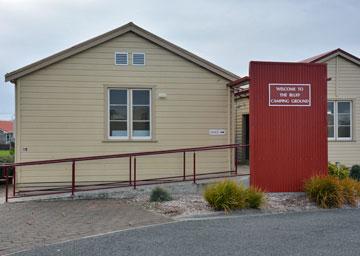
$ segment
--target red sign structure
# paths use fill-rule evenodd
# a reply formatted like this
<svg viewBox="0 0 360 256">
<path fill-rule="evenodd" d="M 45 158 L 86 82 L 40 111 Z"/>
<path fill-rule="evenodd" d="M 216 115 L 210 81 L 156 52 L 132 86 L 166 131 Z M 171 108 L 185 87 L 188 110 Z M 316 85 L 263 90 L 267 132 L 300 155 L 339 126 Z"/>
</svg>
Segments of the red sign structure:
<svg viewBox="0 0 360 256">
<path fill-rule="evenodd" d="M 269 106 L 311 106 L 311 84 L 284 84 L 270 83 L 269 86 Z"/>
<path fill-rule="evenodd" d="M 327 171 L 328 152 L 327 147 L 327 70 L 325 64 L 292 63 L 262 62 L 250 62 L 250 69 L 250 174 L 250 184 L 259 187 L 268 192 L 283 192 L 302 191 L 305 180 L 316 174 L 325 175 Z"/>
</svg>

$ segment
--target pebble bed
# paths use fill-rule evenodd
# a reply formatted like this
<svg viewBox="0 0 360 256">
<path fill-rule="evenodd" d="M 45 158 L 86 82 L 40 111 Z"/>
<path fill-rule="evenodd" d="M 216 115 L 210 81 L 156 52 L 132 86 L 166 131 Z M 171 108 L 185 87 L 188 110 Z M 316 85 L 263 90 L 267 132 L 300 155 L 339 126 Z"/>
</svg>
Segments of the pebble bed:
<svg viewBox="0 0 360 256">
<path fill-rule="evenodd" d="M 219 212 L 214 211 L 207 203 L 200 194 L 176 194 L 171 201 L 163 202 L 149 202 L 149 195 L 143 194 L 129 200 L 130 203 L 134 203 L 142 205 L 146 209 L 168 216 L 175 218 L 183 218 L 213 215 L 219 214 Z M 318 207 L 307 199 L 304 193 L 266 193 L 266 201 L 259 210 L 243 210 L 236 212 L 245 214 L 250 213 L 277 213 L 293 211 L 294 212 L 312 210 L 318 209 Z"/>
</svg>

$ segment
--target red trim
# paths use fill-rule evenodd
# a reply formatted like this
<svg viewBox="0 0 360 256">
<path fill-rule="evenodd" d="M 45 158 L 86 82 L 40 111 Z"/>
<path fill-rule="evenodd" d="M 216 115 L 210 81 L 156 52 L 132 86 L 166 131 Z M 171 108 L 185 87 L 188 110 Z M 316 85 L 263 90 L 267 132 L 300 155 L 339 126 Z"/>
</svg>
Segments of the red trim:
<svg viewBox="0 0 360 256">
<path fill-rule="evenodd" d="M 229 82 L 227 85 L 231 87 L 235 86 L 241 83 L 248 82 L 250 81 L 250 78 L 247 76 L 245 76 L 241 78 L 233 81 Z"/>
<path fill-rule="evenodd" d="M 191 177 L 194 184 L 198 179 L 203 179 L 216 178 L 211 175 L 226 173 L 229 174 L 237 174 L 233 172 L 231 167 L 229 171 L 220 172 L 196 173 L 196 151 L 205 151 L 227 149 L 236 149 L 239 147 L 246 147 L 250 145 L 230 144 L 226 144 L 224 145 L 219 145 L 198 147 L 166 150 L 138 152 L 119 154 L 73 158 L 56 159 L 50 160 L 25 162 L 6 164 L 0 165 L 4 169 L 6 178 L 5 196 L 5 200 L 7 203 L 9 198 L 15 198 L 30 196 L 69 193 L 73 196 L 78 191 L 95 190 L 133 186 L 134 190 L 138 186 L 142 185 L 157 184 L 172 182 L 188 181 L 187 177 Z M 18 191 L 16 194 L 15 187 L 13 189 L 13 196 L 9 197 L 8 172 L 8 168 L 19 166 L 26 166 L 50 164 L 54 164 L 57 163 L 71 163 L 72 165 L 71 179 L 68 185 L 51 187 L 47 185 L 30 187 L 39 189 Z M 91 184 L 77 184 L 76 179 L 76 162 L 80 161 L 84 161 L 119 158 L 124 158 L 129 156 L 129 180 L 105 183 Z M 182 175 L 169 177 L 161 177 L 145 180 L 137 180 L 137 157 L 141 156 L 145 156 L 165 154 L 173 154 L 176 153 L 182 153 L 184 158 Z M 185 171 L 185 158 L 186 152 L 193 152 L 193 173 L 186 175 Z M 235 171 L 236 169 L 236 157 L 235 159 Z M 218 177 L 226 177 L 221 175 Z M 133 170 L 130 169 L 133 165 Z"/>
<path fill-rule="evenodd" d="M 341 53 L 360 62 L 360 58 L 345 51 L 340 48 L 327 52 L 311 57 L 301 61 L 299 62 L 304 63 L 315 63 L 334 54 L 337 53 Z"/>
</svg>

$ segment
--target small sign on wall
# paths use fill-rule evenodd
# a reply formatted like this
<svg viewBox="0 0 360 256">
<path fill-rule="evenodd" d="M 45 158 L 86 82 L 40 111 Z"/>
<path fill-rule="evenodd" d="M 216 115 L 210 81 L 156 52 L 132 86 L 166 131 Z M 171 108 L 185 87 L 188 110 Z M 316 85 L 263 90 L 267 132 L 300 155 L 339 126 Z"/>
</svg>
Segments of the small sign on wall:
<svg viewBox="0 0 360 256">
<path fill-rule="evenodd" d="M 226 133 L 225 129 L 209 129 L 209 135 L 216 136 L 225 135 Z"/>
<path fill-rule="evenodd" d="M 311 106 L 311 84 L 286 84 L 270 83 L 269 86 L 269 106 L 291 106 L 306 107 Z"/>
</svg>

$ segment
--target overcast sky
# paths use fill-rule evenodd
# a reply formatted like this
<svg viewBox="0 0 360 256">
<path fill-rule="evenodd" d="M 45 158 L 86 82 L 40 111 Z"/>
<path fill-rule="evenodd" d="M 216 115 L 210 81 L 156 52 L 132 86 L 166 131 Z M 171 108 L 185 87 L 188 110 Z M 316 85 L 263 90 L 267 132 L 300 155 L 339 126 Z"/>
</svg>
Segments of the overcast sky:
<svg viewBox="0 0 360 256">
<path fill-rule="evenodd" d="M 14 92 L 12 84 L 4 82 L 4 74 L 9 72 L 73 45 L 132 21 L 136 24 L 232 72 L 242 76 L 247 74 L 249 60 L 296 61 L 336 48 L 341 48 L 360 57 L 360 0 L 345 0 L 333 1 L 327 0 L 275 1 L 227 1 L 223 0 L 213 1 L 207 0 L 155 1 L 126 1 L 114 0 L 110 1 L 74 0 L 0 0 L 0 73 L 2 82 L 0 86 L 0 119 L 11 119 L 14 114 Z"/>
</svg>

